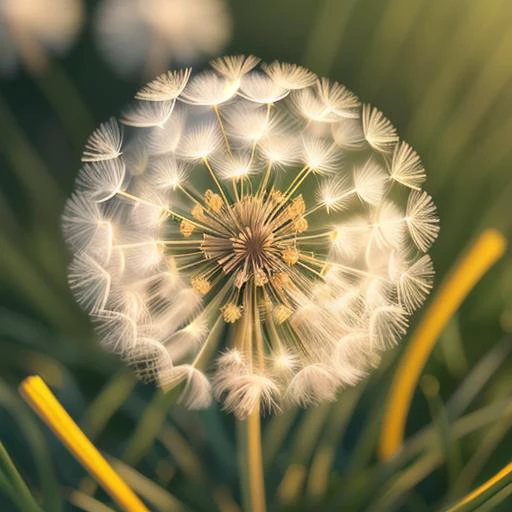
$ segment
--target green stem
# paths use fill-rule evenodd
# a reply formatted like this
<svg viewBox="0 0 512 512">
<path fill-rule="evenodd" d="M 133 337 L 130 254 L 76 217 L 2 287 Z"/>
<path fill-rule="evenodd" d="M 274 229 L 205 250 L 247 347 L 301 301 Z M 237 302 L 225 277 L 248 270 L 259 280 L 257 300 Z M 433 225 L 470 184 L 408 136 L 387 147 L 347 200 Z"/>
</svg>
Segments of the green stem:
<svg viewBox="0 0 512 512">
<path fill-rule="evenodd" d="M 237 421 L 237 428 L 240 458 L 239 461 L 239 471 L 241 483 L 241 488 L 243 500 L 243 510 L 247 512 L 266 512 L 266 505 L 261 444 L 261 424 L 260 411 L 259 404 L 246 420 L 241 421 Z"/>
</svg>

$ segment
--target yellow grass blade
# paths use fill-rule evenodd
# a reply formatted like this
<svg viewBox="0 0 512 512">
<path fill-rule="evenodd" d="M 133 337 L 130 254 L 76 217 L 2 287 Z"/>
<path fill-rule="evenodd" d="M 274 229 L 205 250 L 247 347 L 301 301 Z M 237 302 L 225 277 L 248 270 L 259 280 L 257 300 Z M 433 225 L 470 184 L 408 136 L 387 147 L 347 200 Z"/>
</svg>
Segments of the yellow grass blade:
<svg viewBox="0 0 512 512">
<path fill-rule="evenodd" d="M 23 381 L 20 386 L 20 392 L 25 400 L 51 429 L 66 447 L 74 456 L 91 474 L 122 509 L 129 512 L 149 512 L 146 507 L 102 456 L 60 404 L 49 388 L 39 376 L 30 376 Z"/>
<path fill-rule="evenodd" d="M 461 500 L 451 507 L 447 512 L 457 512 L 463 509 L 467 505 L 473 502 L 487 491 L 497 484 L 501 481 L 512 475 L 512 462 L 503 468 L 497 473 L 492 477 L 466 496 Z"/>
<path fill-rule="evenodd" d="M 381 459 L 389 459 L 401 448 L 404 436 L 406 419 L 419 377 L 440 333 L 471 290 L 492 265 L 502 256 L 506 248 L 506 241 L 502 234 L 495 230 L 487 229 L 477 239 L 441 286 L 435 299 L 425 313 L 412 338 L 396 371 L 386 405 L 378 450 Z"/>
</svg>

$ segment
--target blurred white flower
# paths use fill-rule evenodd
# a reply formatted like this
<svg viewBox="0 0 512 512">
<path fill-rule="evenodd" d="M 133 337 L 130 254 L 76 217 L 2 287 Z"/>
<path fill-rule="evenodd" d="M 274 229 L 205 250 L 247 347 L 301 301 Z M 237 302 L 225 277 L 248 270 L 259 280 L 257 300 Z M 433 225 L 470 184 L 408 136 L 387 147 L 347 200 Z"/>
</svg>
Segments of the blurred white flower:
<svg viewBox="0 0 512 512">
<path fill-rule="evenodd" d="M 122 74 L 131 74 L 142 71 L 147 76 L 153 76 L 164 71 L 171 61 L 183 64 L 193 63 L 202 57 L 216 54 L 225 46 L 231 35 L 231 19 L 224 0 L 102 0 L 97 8 L 95 25 L 98 45 L 113 68 Z"/>
<path fill-rule="evenodd" d="M 81 0 L 0 0 L 0 72 L 11 73 L 16 69 L 19 60 L 32 72 L 37 72 L 45 67 L 48 52 L 62 53 L 66 51 L 74 41 L 82 25 L 84 19 L 83 6 Z"/>
<path fill-rule="evenodd" d="M 70 285 L 80 304 L 91 314 L 105 347 L 122 354 L 144 379 L 157 381 L 164 388 L 183 386 L 182 402 L 192 408 L 206 407 L 213 395 L 239 417 L 246 417 L 259 402 L 264 409 L 275 409 L 291 402 L 303 405 L 334 399 L 339 388 L 354 385 L 378 364 L 380 353 L 398 343 L 407 330 L 408 317 L 423 303 L 432 286 L 433 268 L 427 252 L 438 234 L 438 220 L 432 198 L 419 188 L 426 175 L 416 152 L 399 139 L 394 128 L 381 112 L 363 104 L 341 85 L 317 79 L 307 70 L 287 64 L 258 65 L 258 59 L 238 56 L 215 60 L 210 69 L 191 78 L 189 70 L 165 73 L 139 91 L 135 104 L 123 114 L 124 129 L 113 120 L 101 125 L 87 143 L 75 193 L 69 200 L 63 218 L 65 236 L 74 255 L 69 274 Z"/>
</svg>

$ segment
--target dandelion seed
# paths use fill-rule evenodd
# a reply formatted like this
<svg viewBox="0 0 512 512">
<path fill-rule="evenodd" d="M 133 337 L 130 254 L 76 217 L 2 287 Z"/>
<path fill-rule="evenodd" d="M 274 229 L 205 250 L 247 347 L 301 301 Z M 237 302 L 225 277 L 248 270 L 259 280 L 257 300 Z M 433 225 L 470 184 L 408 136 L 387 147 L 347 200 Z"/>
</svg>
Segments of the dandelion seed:
<svg viewBox="0 0 512 512">
<path fill-rule="evenodd" d="M 180 398 L 181 403 L 191 409 L 202 409 L 208 406 L 211 402 L 211 384 L 203 373 L 191 365 L 183 365 L 172 368 L 160 374 L 160 383 L 163 388 L 172 388 L 183 381 L 185 387 L 184 391 Z"/>
<path fill-rule="evenodd" d="M 110 256 L 112 246 L 113 232 L 113 227 L 111 222 L 101 211 L 97 203 L 91 201 L 89 196 L 80 192 L 74 193 L 67 203 L 62 218 L 62 227 L 65 238 L 73 251 L 79 252 L 83 251 L 93 255 L 100 261 L 107 262 Z"/>
<path fill-rule="evenodd" d="M 311 137 L 304 137 L 302 142 L 304 154 L 303 157 L 307 167 L 320 174 L 329 174 L 335 172 L 340 160 L 340 154 L 336 147 L 324 140 Z"/>
<path fill-rule="evenodd" d="M 168 71 L 150 82 L 139 91 L 136 95 L 136 99 L 151 101 L 168 101 L 177 98 L 183 91 L 191 75 L 191 68 L 174 72 Z"/>
<path fill-rule="evenodd" d="M 425 192 L 421 192 L 413 191 L 410 195 L 408 200 L 405 220 L 409 229 L 412 238 L 419 249 L 423 252 L 427 251 L 438 236 L 439 228 L 436 208 L 430 196 Z"/>
<path fill-rule="evenodd" d="M 258 146 L 262 157 L 267 160 L 270 165 L 275 168 L 281 168 L 292 165 L 298 161 L 300 148 L 296 139 L 287 135 L 277 135 L 268 137 L 262 140 Z"/>
<path fill-rule="evenodd" d="M 432 262 L 429 255 L 425 255 L 411 265 L 405 260 L 400 260 L 397 254 L 390 259 L 390 276 L 393 281 L 397 283 L 397 290 L 400 301 L 408 310 L 413 310 L 419 307 L 423 303 L 431 288 L 434 272 Z"/>
<path fill-rule="evenodd" d="M 182 158 L 188 160 L 199 160 L 207 157 L 218 149 L 221 144 L 221 135 L 219 129 L 215 123 L 205 123 L 194 127 L 184 134 L 182 139 L 176 150 L 177 154 Z"/>
<path fill-rule="evenodd" d="M 115 118 L 103 124 L 96 130 L 92 134 L 86 144 L 82 157 L 82 162 L 90 162 L 114 159 L 121 155 L 122 137 L 122 132 Z"/>
<path fill-rule="evenodd" d="M 124 113 L 121 119 L 121 122 L 126 125 L 142 128 L 155 127 L 155 126 L 162 127 L 166 124 L 174 108 L 175 104 L 174 100 L 168 101 L 138 101 L 132 104 Z"/>
<path fill-rule="evenodd" d="M 266 74 L 277 84 L 284 89 L 294 90 L 297 89 L 302 89 L 305 87 L 311 86 L 316 83 L 317 78 L 316 78 L 315 74 L 303 67 L 295 64 L 286 63 L 282 63 L 278 61 L 274 61 L 268 65 L 263 64 L 263 68 Z"/>
<path fill-rule="evenodd" d="M 194 77 L 185 89 L 183 94 L 180 99 L 184 102 L 194 105 L 213 106 L 217 106 L 227 102 L 235 96 L 240 86 L 240 80 L 231 80 L 225 77 L 219 75 L 214 72 L 207 71 Z"/>
<path fill-rule="evenodd" d="M 124 182 L 126 170 L 124 162 L 121 158 L 113 159 L 86 164 L 79 173 L 76 182 L 78 187 L 89 194 L 91 199 L 99 203 L 109 200 L 121 191 Z"/>
<path fill-rule="evenodd" d="M 226 113 L 226 130 L 231 137 L 253 144 L 259 141 L 264 137 L 267 136 L 272 129 L 272 120 L 269 112 L 263 107 L 245 104 L 236 105 Z"/>
<path fill-rule="evenodd" d="M 183 405 L 193 408 L 207 407 L 213 396 L 240 418 L 245 418 L 261 404 L 263 410 L 273 411 L 291 402 L 304 406 L 335 399 L 337 390 L 355 384 L 379 363 L 381 353 L 397 344 L 406 331 L 409 317 L 424 301 L 432 286 L 433 268 L 427 252 L 439 230 L 433 199 L 418 188 L 425 177 L 417 155 L 407 144 L 398 142 L 396 131 L 377 109 L 360 105 L 359 100 L 341 85 L 318 79 L 309 71 L 290 64 L 261 65 L 255 57 L 234 56 L 214 60 L 211 68 L 191 77 L 189 71 L 164 74 L 139 91 L 136 109 L 123 115 L 123 122 L 136 128 L 123 131 L 112 121 L 100 127 L 88 141 L 76 189 L 63 214 L 63 231 L 74 256 L 68 279 L 79 303 L 90 313 L 105 347 L 120 354 L 143 379 L 157 381 L 165 390 L 179 385 Z"/>
<path fill-rule="evenodd" d="M 260 59 L 251 55 L 248 56 L 238 55 L 236 56 L 232 56 L 217 58 L 210 62 L 211 67 L 221 75 L 232 81 L 238 81 L 245 75 L 251 71 L 260 61 Z"/>
<path fill-rule="evenodd" d="M 390 174 L 391 178 L 410 188 L 418 190 L 420 189 L 420 184 L 426 179 L 425 171 L 417 154 L 407 143 L 403 142 L 396 146 L 393 156 Z"/>
<path fill-rule="evenodd" d="M 332 124 L 332 132 L 333 138 L 336 144 L 343 149 L 351 150 L 355 150 L 359 149 L 363 146 L 365 139 L 360 121 L 358 120 L 352 120 L 347 119 L 334 124 Z"/>
<path fill-rule="evenodd" d="M 154 164 L 148 169 L 148 174 L 152 176 L 152 181 L 157 188 L 167 190 L 175 190 L 185 182 L 189 173 L 189 168 L 185 163 L 177 160 L 174 156 L 168 155 L 168 156 L 154 160 Z"/>
<path fill-rule="evenodd" d="M 370 204 L 375 205 L 379 204 L 385 192 L 386 177 L 382 169 L 370 159 L 365 165 L 354 170 L 353 176 L 354 182 L 354 187 L 357 194 L 362 200 Z"/>
<path fill-rule="evenodd" d="M 81 306 L 88 312 L 93 313 L 103 310 L 108 300 L 111 286 L 111 276 L 107 269 L 103 268 L 95 259 L 85 253 L 79 253 L 72 263 L 69 269 L 69 284 L 71 289 Z"/>
<path fill-rule="evenodd" d="M 363 105 L 362 118 L 363 122 L 362 126 L 365 138 L 372 147 L 378 151 L 385 152 L 399 140 L 395 129 L 389 120 L 385 118 L 383 114 L 379 110 L 368 105 Z"/>
<path fill-rule="evenodd" d="M 272 104 L 288 95 L 289 90 L 281 86 L 276 82 L 262 73 L 255 72 L 244 76 L 241 82 L 240 90 L 239 94 L 248 100 L 256 103 L 267 104 Z"/>
<path fill-rule="evenodd" d="M 337 115 L 343 118 L 358 118 L 360 115 L 359 111 L 360 101 L 353 93 L 349 91 L 343 86 L 335 82 L 330 82 L 327 78 L 322 78 L 318 84 L 319 96 L 328 111 Z"/>
</svg>

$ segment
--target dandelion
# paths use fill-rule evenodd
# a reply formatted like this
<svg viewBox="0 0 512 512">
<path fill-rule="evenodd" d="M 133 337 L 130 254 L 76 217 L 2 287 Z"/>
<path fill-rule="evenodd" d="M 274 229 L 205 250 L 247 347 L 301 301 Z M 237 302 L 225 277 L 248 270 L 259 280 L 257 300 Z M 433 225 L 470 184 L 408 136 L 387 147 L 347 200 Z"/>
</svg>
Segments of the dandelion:
<svg viewBox="0 0 512 512">
<path fill-rule="evenodd" d="M 138 92 L 133 108 L 118 123 L 112 120 L 100 126 L 87 143 L 76 189 L 63 215 L 64 233 L 74 257 L 68 276 L 78 301 L 92 317 L 104 346 L 120 354 L 145 380 L 156 381 L 165 389 L 181 386 L 181 403 L 191 408 L 204 408 L 214 397 L 241 419 L 258 410 L 272 411 L 293 403 L 304 406 L 334 399 L 340 388 L 356 384 L 378 363 L 380 354 L 398 343 L 407 330 L 408 317 L 422 305 L 432 286 L 433 266 L 427 253 L 439 231 L 433 199 L 419 188 L 425 175 L 417 154 L 397 137 L 395 129 L 380 111 L 363 104 L 340 84 L 318 79 L 308 70 L 289 64 L 258 65 L 258 58 L 237 56 L 215 60 L 211 68 L 191 77 L 189 70 L 165 73 Z"/>
<path fill-rule="evenodd" d="M 171 59 L 183 63 L 192 63 L 202 57 L 218 53 L 228 41 L 231 31 L 231 20 L 224 0 L 102 0 L 97 9 L 95 25 L 97 42 L 105 57 L 115 70 L 123 74 L 132 74 L 143 70 L 147 76 L 165 71 Z M 163 76 L 161 82 L 165 86 L 171 82 Z M 140 97 L 148 92 L 143 90 Z"/>
<path fill-rule="evenodd" d="M 74 41 L 83 22 L 83 6 L 81 0 L 0 0 L 0 71 L 11 74 L 16 68 L 19 60 L 32 72 L 42 71 L 47 62 L 47 55 L 52 52 L 60 54 L 66 51 Z"/>
</svg>

